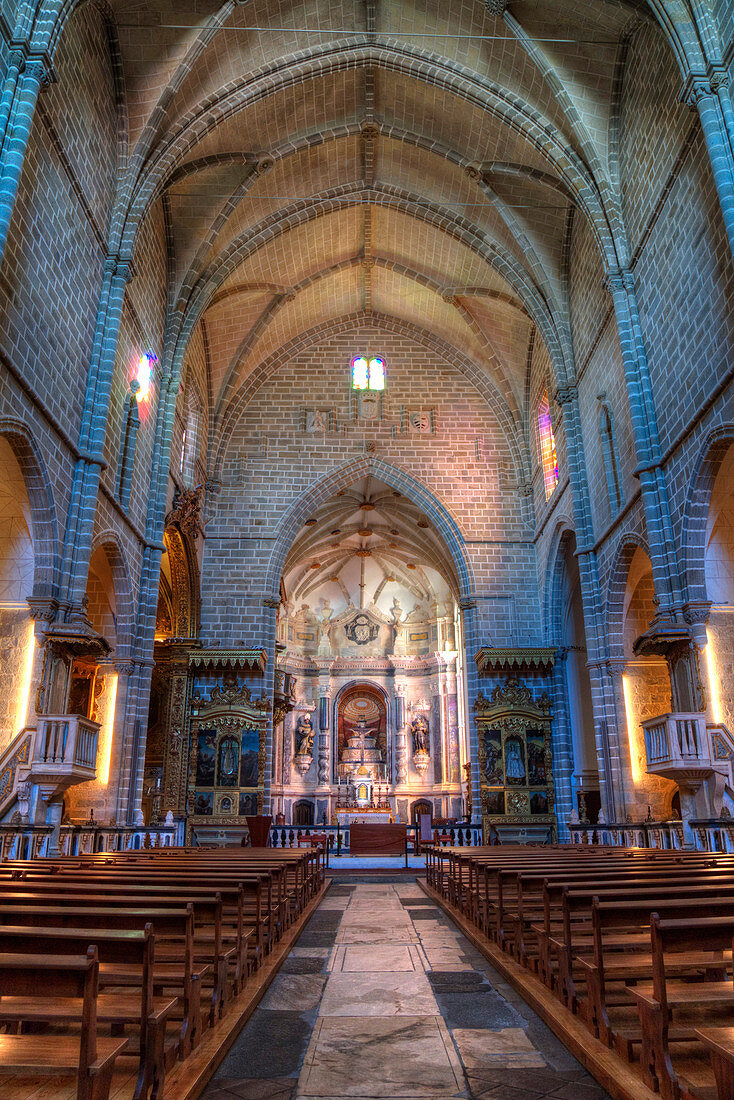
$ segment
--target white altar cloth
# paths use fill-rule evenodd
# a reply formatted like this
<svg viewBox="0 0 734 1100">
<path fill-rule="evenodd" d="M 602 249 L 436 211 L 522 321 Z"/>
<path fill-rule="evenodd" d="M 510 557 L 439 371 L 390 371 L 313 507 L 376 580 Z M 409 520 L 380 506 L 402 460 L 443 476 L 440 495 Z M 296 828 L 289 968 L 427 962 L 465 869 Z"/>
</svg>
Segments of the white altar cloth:
<svg viewBox="0 0 734 1100">
<path fill-rule="evenodd" d="M 376 824 L 389 824 L 393 822 L 393 815 L 390 811 L 364 810 L 355 809 L 353 810 L 338 810 L 336 813 L 338 825 L 344 828 L 350 826 L 353 822 Z"/>
</svg>

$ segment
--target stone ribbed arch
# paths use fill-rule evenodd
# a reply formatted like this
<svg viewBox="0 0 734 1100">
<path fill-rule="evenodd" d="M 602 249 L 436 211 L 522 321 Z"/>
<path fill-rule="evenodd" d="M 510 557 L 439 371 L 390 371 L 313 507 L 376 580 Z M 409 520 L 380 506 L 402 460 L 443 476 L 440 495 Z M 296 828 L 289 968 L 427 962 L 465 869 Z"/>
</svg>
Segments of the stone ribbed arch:
<svg viewBox="0 0 734 1100">
<path fill-rule="evenodd" d="M 686 572 L 686 588 L 688 601 L 695 602 L 708 600 L 705 571 L 706 535 L 711 498 L 715 481 L 722 463 L 734 441 L 734 422 L 717 428 L 709 434 L 699 451 L 690 480 L 685 506 L 682 538 Z"/>
<path fill-rule="evenodd" d="M 624 659 L 624 599 L 631 562 L 637 549 L 641 549 L 649 556 L 649 547 L 647 542 L 642 536 L 632 532 L 626 532 L 621 535 L 613 560 L 609 575 L 605 611 L 605 622 L 609 656 L 613 659 Z"/>
<path fill-rule="evenodd" d="M 5 418 L 0 420 L 0 435 L 6 439 L 19 465 L 24 481 L 30 507 L 34 561 L 34 580 L 32 596 L 38 600 L 54 596 L 58 589 L 57 563 L 58 559 L 58 523 L 53 491 L 47 469 L 40 449 L 35 441 L 33 431 L 20 421 Z"/>
<path fill-rule="evenodd" d="M 115 654 L 116 658 L 128 656 L 132 650 L 136 609 L 130 577 L 130 571 L 124 550 L 117 533 L 110 528 L 96 533 L 91 544 L 90 561 L 96 551 L 101 550 L 106 557 L 112 577 L 115 597 L 116 641 Z"/>
<path fill-rule="evenodd" d="M 266 573 L 265 596 L 280 599 L 280 581 L 288 553 L 301 527 L 313 511 L 341 490 L 368 476 L 378 479 L 408 497 L 419 506 L 444 540 L 455 570 L 461 599 L 469 599 L 474 592 L 475 585 L 472 566 L 465 553 L 465 541 L 458 524 L 447 508 L 426 486 L 403 470 L 378 458 L 361 457 L 340 465 L 316 482 L 292 504 L 281 520 L 276 531 Z"/>
<path fill-rule="evenodd" d="M 216 96 L 211 96 L 167 131 L 167 142 L 155 155 L 141 159 L 140 147 L 132 154 L 127 182 L 112 233 L 124 254 L 133 254 L 136 235 L 151 202 L 188 153 L 215 126 L 255 102 L 314 77 L 320 77 L 360 65 L 385 69 L 445 90 L 491 114 L 500 123 L 522 135 L 556 171 L 589 218 L 600 249 L 611 267 L 619 262 L 598 183 L 562 134 L 530 104 L 460 65 L 432 52 L 389 43 L 365 46 L 364 42 L 336 41 L 282 58 L 275 64 L 250 74 L 247 81 L 223 87 Z"/>
<path fill-rule="evenodd" d="M 572 517 L 562 514 L 557 519 L 547 559 L 543 580 L 545 588 L 544 595 L 544 613 L 546 637 L 549 644 L 560 644 L 562 635 L 563 617 L 565 610 L 562 593 L 562 585 L 565 568 L 565 553 L 569 538 L 576 535 Z"/>
<path fill-rule="evenodd" d="M 309 275 L 306 279 L 289 289 L 289 294 L 277 290 L 278 298 L 268 305 L 240 344 L 227 370 L 215 408 L 215 419 L 219 420 L 236 383 L 239 369 L 252 348 L 279 311 L 296 294 L 310 287 L 323 279 L 358 266 L 364 262 L 364 256 L 358 255 L 336 264 L 330 265 Z M 482 344 L 497 376 L 496 384 L 514 419 L 519 422 L 521 415 L 511 386 L 506 376 L 504 366 L 482 330 L 469 311 L 454 303 L 466 324 Z M 443 287 L 434 279 L 402 263 L 372 254 L 370 260 L 374 266 L 392 271 L 409 279 L 443 297 Z"/>
<path fill-rule="evenodd" d="M 218 430 L 218 438 L 213 441 L 215 477 L 219 477 L 228 442 L 239 420 L 257 391 L 285 364 L 320 341 L 362 327 L 376 327 L 382 331 L 408 337 L 433 351 L 463 375 L 474 386 L 496 418 L 510 451 L 518 480 L 524 480 L 529 470 L 521 425 L 516 424 L 502 396 L 483 369 L 452 346 L 407 321 L 373 312 L 362 311 L 351 315 L 323 323 L 299 335 L 257 367 L 235 395 Z"/>
</svg>

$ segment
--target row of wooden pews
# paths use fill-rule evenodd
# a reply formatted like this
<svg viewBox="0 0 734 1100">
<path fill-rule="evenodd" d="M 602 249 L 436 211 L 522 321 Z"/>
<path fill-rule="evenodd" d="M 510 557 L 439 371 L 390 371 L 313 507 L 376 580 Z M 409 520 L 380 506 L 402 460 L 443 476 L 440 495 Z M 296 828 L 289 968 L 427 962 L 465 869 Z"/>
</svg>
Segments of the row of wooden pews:
<svg viewBox="0 0 734 1100">
<path fill-rule="evenodd" d="M 108 1100 L 112 1081 L 128 1080 L 130 1087 L 116 1087 L 113 1094 L 121 1100 L 162 1100 L 167 1073 L 196 1052 L 206 1033 L 257 988 L 261 971 L 283 937 L 324 889 L 324 861 L 321 849 L 280 850 L 241 848 L 165 849 L 0 864 L 0 1073 L 18 1099 L 35 1095 L 35 1077 L 76 1078 L 77 1100 Z"/>
<path fill-rule="evenodd" d="M 734 935 L 734 855 L 594 847 L 499 847 L 448 849 L 435 846 L 427 850 L 427 886 L 495 948 L 520 965 L 547 990 L 558 1002 L 553 1014 L 562 1031 L 565 1012 L 582 1021 L 591 1035 L 628 1062 L 646 1085 L 666 1100 L 734 1100 L 734 975 L 731 964 Z"/>
</svg>

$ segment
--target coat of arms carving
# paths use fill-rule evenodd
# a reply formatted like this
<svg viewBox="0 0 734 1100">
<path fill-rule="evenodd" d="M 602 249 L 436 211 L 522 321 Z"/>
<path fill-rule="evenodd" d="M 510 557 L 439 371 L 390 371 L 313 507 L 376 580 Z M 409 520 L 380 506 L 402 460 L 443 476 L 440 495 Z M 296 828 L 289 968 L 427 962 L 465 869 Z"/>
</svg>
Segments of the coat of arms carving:
<svg viewBox="0 0 734 1100">
<path fill-rule="evenodd" d="M 344 627 L 345 633 L 348 639 L 354 642 L 358 645 L 364 645 L 374 640 L 377 636 L 379 632 L 379 624 L 372 619 L 369 615 L 362 613 L 354 616 Z"/>
</svg>

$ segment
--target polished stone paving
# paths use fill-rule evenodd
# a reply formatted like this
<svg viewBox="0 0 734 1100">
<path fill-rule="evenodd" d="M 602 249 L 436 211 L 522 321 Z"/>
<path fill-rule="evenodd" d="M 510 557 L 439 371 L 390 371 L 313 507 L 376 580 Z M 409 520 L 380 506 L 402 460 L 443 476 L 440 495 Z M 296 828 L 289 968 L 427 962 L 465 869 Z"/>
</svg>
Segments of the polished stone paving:
<svg viewBox="0 0 734 1100">
<path fill-rule="evenodd" d="M 378 1100 L 384 1098 L 491 1100 L 610 1100 L 604 1092 L 514 991 L 414 882 L 402 876 L 399 880 L 333 886 L 300 937 L 259 1006 L 235 1042 L 202 1100 Z"/>
</svg>

